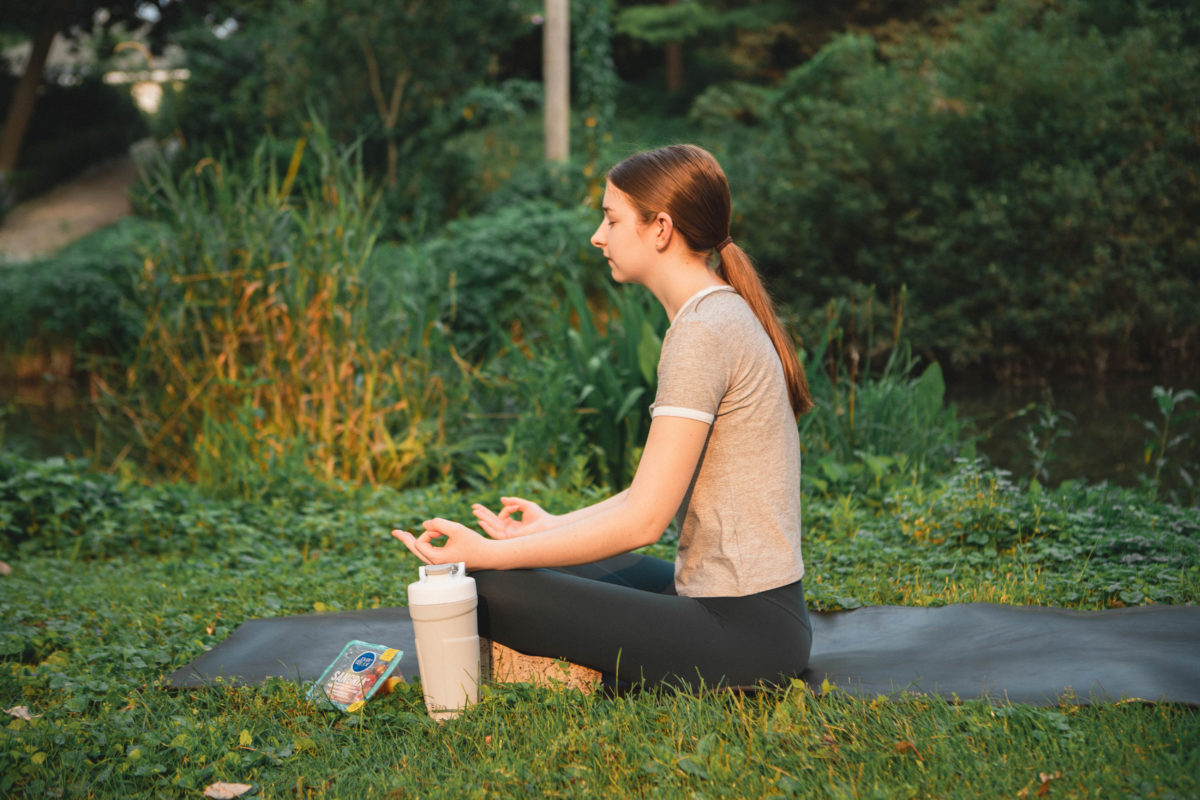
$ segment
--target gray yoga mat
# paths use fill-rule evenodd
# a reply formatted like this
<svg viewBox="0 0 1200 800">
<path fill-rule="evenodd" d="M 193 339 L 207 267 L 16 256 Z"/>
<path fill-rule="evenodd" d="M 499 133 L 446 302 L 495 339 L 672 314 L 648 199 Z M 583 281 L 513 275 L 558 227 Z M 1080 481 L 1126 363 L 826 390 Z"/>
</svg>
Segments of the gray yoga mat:
<svg viewBox="0 0 1200 800">
<path fill-rule="evenodd" d="M 904 692 L 930 694 L 947 698 L 1052 705 L 1065 695 L 1082 704 L 1130 699 L 1200 705 L 1200 606 L 1153 606 L 1094 611 L 974 603 L 928 608 L 886 606 L 812 614 L 814 638 L 810 665 L 803 678 L 816 688 L 827 680 L 842 690 L 865 698 Z M 256 685 L 273 676 L 302 681 L 315 680 L 349 640 L 357 639 L 404 650 L 399 670 L 409 680 L 418 674 L 411 620 L 405 607 L 370 610 L 257 619 L 244 622 L 224 641 L 166 678 L 168 688 L 195 688 L 221 682 Z"/>
</svg>

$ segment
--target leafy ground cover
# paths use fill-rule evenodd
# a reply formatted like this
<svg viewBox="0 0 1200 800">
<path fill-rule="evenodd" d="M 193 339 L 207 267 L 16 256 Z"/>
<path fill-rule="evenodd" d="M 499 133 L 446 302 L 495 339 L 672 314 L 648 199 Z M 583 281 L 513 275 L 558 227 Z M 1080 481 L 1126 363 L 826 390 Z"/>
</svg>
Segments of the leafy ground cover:
<svg viewBox="0 0 1200 800">
<path fill-rule="evenodd" d="M 0 586 L 0 701 L 6 709 L 24 706 L 32 719 L 9 717 L 0 729 L 0 793 L 17 796 L 192 797 L 213 781 L 251 783 L 259 796 L 571 796 L 902 797 L 1051 796 L 1189 797 L 1200 791 L 1200 719 L 1194 709 L 1134 702 L 1088 707 L 1066 698 L 1053 709 L 972 701 L 955 704 L 918 695 L 856 700 L 835 689 L 815 693 L 801 684 L 752 694 L 655 692 L 612 698 L 507 686 L 488 687 L 472 712 L 441 727 L 428 720 L 416 685 L 371 702 L 360 717 L 314 710 L 292 682 L 172 694 L 161 687 L 162 676 L 191 660 L 249 618 L 401 604 L 417 563 L 387 536 L 388 528 L 436 513 L 464 516 L 471 498 L 450 487 L 367 491 L 318 485 L 248 500 L 221 500 L 187 485 L 125 483 L 62 461 L 37 462 L 0 457 L 0 555 L 15 568 Z M 1122 488 L 1071 485 L 1032 493 L 974 462 L 962 462 L 945 479 L 880 481 L 882 496 L 837 483 L 807 490 L 806 513 L 810 601 L 819 609 L 890 603 L 926 605 L 976 600 L 1096 608 L 1151 602 L 1194 604 L 1200 596 L 1200 510 L 1155 503 Z M 581 502 L 578 491 L 526 485 L 557 509 Z"/>
</svg>

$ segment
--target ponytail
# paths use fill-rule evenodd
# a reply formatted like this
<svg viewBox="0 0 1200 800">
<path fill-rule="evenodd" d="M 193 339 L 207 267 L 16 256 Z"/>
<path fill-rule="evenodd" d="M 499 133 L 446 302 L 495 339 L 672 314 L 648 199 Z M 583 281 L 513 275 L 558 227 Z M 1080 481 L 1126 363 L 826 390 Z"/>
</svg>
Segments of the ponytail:
<svg viewBox="0 0 1200 800">
<path fill-rule="evenodd" d="M 757 317 L 771 340 L 781 361 L 791 406 L 797 418 L 810 410 L 813 406 L 804 370 L 796 355 L 793 342 L 776 315 L 773 304 L 749 258 L 736 243 L 727 241 L 718 248 L 720 274 L 742 297 Z"/>
</svg>

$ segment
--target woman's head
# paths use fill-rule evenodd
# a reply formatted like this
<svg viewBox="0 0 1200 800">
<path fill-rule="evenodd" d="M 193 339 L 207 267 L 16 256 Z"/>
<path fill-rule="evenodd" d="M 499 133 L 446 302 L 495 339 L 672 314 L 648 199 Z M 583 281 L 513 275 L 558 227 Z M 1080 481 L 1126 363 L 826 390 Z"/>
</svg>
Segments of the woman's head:
<svg viewBox="0 0 1200 800">
<path fill-rule="evenodd" d="M 642 223 L 648 223 L 660 212 L 670 216 L 676 230 L 691 250 L 700 253 L 714 248 L 728 236 L 732 208 L 729 188 L 724 172 L 714 157 L 706 151 L 693 145 L 681 144 L 639 153 L 627 158 L 611 169 L 608 175 L 609 182 L 627 196 L 642 218 Z"/>
<path fill-rule="evenodd" d="M 608 182 L 625 195 L 643 222 L 647 224 L 660 214 L 667 214 L 689 249 L 697 253 L 715 252 L 719 260 L 718 274 L 744 298 L 767 332 L 781 360 L 793 410 L 798 416 L 811 409 L 812 403 L 803 368 L 796 356 L 794 343 L 778 320 L 771 302 L 752 263 L 739 246 L 728 241 L 732 207 L 730 190 L 724 172 L 715 158 L 705 150 L 694 145 L 680 144 L 635 154 L 618 163 L 608 174 Z"/>
</svg>

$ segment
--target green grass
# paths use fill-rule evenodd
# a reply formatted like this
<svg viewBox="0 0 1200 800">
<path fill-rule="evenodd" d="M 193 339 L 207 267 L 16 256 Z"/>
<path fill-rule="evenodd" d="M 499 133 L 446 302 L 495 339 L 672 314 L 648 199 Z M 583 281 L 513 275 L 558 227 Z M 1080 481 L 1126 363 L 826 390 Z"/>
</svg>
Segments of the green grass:
<svg viewBox="0 0 1200 800">
<path fill-rule="evenodd" d="M 434 511 L 465 517 L 469 497 L 438 487 L 400 493 L 315 487 L 250 503 L 209 498 L 189 486 L 123 484 L 61 463 L 5 459 L 0 468 L 0 557 L 15 568 L 0 586 L 0 704 L 27 707 L 35 718 L 0 722 L 0 793 L 5 796 L 192 797 L 214 780 L 254 784 L 259 797 L 513 796 L 764 797 L 1192 797 L 1200 791 L 1200 720 L 1195 709 L 1137 702 L 1086 707 L 1067 698 L 1050 708 L 909 696 L 857 700 L 837 690 L 817 694 L 801 684 L 753 695 L 659 692 L 611 698 L 514 686 L 485 687 L 481 703 L 461 719 L 439 726 L 427 719 L 417 685 L 371 702 L 360 717 L 320 712 L 304 701 L 302 687 L 281 680 L 262 687 L 168 692 L 161 678 L 225 638 L 242 622 L 255 617 L 399 605 L 417 564 L 386 532 Z M 934 485 L 893 486 L 881 502 L 866 493 L 813 493 L 805 500 L 809 598 L 817 609 L 886 603 L 929 605 L 972 600 L 1095 608 L 1152 601 L 1194 605 L 1200 597 L 1200 511 L 1146 502 L 1126 490 L 1073 486 L 1032 495 L 1009 485 L 1002 475 L 968 464 Z M 581 500 L 567 491 L 549 491 L 547 505 L 561 509 Z"/>
</svg>

